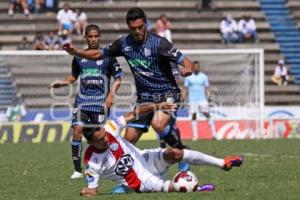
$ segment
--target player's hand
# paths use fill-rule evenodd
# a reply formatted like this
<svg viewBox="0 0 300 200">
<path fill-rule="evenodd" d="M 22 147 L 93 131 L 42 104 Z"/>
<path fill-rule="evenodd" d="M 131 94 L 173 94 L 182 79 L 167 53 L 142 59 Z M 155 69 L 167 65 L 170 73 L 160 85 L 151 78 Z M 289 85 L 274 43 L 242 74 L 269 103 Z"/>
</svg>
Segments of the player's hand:
<svg viewBox="0 0 300 200">
<path fill-rule="evenodd" d="M 177 105 L 175 103 L 167 102 L 161 102 L 160 104 L 159 102 L 159 106 L 158 104 L 160 110 L 162 110 L 166 112 L 175 112 L 177 108 Z"/>
<path fill-rule="evenodd" d="M 190 76 L 192 73 L 192 69 L 190 68 L 185 67 L 181 69 L 181 76 L 186 77 L 186 76 Z"/>
<path fill-rule="evenodd" d="M 85 187 L 81 190 L 80 194 L 81 196 L 90 197 L 97 195 L 97 188 L 89 188 Z"/>
<path fill-rule="evenodd" d="M 110 108 L 113 104 L 114 97 L 112 97 L 114 96 L 109 94 L 106 98 L 105 102 L 105 106 L 106 108 Z"/>
<path fill-rule="evenodd" d="M 78 52 L 77 48 L 74 48 L 76 47 L 69 43 L 63 45 L 63 50 L 65 50 L 68 54 L 72 55 L 76 55 L 77 51 Z"/>
<path fill-rule="evenodd" d="M 54 82 L 50 84 L 48 88 L 50 89 L 53 88 L 59 88 L 64 86 L 68 84 L 69 83 L 67 83 L 64 81 L 54 81 Z"/>
</svg>

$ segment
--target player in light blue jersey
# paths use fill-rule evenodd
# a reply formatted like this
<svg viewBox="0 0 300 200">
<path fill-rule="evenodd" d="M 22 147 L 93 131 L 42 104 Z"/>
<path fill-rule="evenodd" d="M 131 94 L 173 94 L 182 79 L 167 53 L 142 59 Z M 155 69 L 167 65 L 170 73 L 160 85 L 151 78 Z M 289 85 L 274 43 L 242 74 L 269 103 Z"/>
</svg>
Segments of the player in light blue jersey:
<svg viewBox="0 0 300 200">
<path fill-rule="evenodd" d="M 200 112 L 208 119 L 208 122 L 213 136 L 215 139 L 215 127 L 213 122 L 210 117 L 209 109 L 209 105 L 207 97 L 209 93 L 208 86 L 209 88 L 209 82 L 208 78 L 206 74 L 200 71 L 200 65 L 198 61 L 194 61 L 193 64 L 193 74 L 185 79 L 184 84 L 184 89 L 183 93 L 184 98 L 188 98 L 189 106 L 190 110 L 189 111 L 192 116 L 192 122 L 193 140 L 198 140 L 197 116 L 197 113 Z"/>
<path fill-rule="evenodd" d="M 122 70 L 115 57 L 109 57 L 102 60 L 91 60 L 85 59 L 79 56 L 74 56 L 72 63 L 72 73 L 62 81 L 56 81 L 49 86 L 53 88 L 59 88 L 70 84 L 74 82 L 78 79 L 80 79 L 80 90 L 76 97 L 75 102 L 72 121 L 73 134 L 72 143 L 72 157 L 75 170 L 71 177 L 72 179 L 76 178 L 80 178 L 83 176 L 81 172 L 81 157 L 82 145 L 81 143 L 84 126 L 94 124 L 103 124 L 109 113 L 109 109 L 113 103 L 114 95 L 117 91 L 121 83 Z M 99 49 L 100 37 L 100 30 L 98 26 L 91 24 L 86 27 L 85 31 L 85 35 L 88 46 L 86 50 L 93 49 Z M 114 83 L 110 89 L 110 80 L 112 76 L 114 79 Z"/>
</svg>

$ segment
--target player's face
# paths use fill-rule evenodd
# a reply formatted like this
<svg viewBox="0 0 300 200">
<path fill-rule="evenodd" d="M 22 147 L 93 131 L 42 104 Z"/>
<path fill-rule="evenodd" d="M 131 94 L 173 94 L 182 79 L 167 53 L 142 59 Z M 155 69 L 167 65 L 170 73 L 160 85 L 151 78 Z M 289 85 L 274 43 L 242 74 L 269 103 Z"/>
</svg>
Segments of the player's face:
<svg viewBox="0 0 300 200">
<path fill-rule="evenodd" d="M 146 33 L 146 25 L 143 19 L 138 19 L 134 21 L 129 21 L 128 25 L 130 33 L 133 37 L 136 42 L 138 42 L 142 43 L 144 41 Z"/>
<path fill-rule="evenodd" d="M 108 138 L 104 128 L 99 129 L 101 130 L 95 132 L 92 137 L 92 141 L 89 141 L 89 145 L 90 144 L 96 148 L 101 151 L 103 151 L 107 150 L 109 145 L 108 146 L 109 142 L 108 144 Z"/>
<path fill-rule="evenodd" d="M 100 34 L 99 32 L 95 30 L 91 30 L 91 31 L 87 33 L 86 38 L 87 44 L 88 42 L 88 47 L 91 49 L 97 49 L 99 48 L 100 38 Z"/>
<path fill-rule="evenodd" d="M 194 64 L 193 65 L 193 71 L 196 75 L 197 74 L 200 72 L 200 64 L 196 63 Z"/>
</svg>

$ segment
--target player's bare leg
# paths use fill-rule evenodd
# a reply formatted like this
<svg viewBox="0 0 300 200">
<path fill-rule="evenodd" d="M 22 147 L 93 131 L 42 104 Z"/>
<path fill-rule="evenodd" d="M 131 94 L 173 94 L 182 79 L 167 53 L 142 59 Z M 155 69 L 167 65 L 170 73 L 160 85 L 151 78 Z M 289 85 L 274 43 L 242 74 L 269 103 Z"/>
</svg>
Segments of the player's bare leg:
<svg viewBox="0 0 300 200">
<path fill-rule="evenodd" d="M 131 127 L 127 127 L 126 130 L 124 137 L 126 140 L 133 144 L 137 144 L 136 143 L 142 135 L 143 133 L 140 129 Z"/>
<path fill-rule="evenodd" d="M 182 143 L 180 137 L 180 136 L 177 130 L 175 132 L 174 128 L 174 125 L 175 121 L 172 123 L 169 122 L 172 120 L 172 116 L 170 114 L 162 112 L 163 111 L 156 111 L 151 122 L 151 125 L 155 131 L 159 134 L 160 138 L 164 139 L 164 140 L 168 145 L 172 147 L 181 149 L 185 147 Z"/>
<path fill-rule="evenodd" d="M 160 111 L 156 111 L 154 114 L 151 124 L 151 125 L 155 131 L 159 134 L 160 139 L 163 139 L 170 147 L 181 149 L 188 148 L 187 146 L 183 145 L 180 136 L 180 132 L 178 128 L 177 128 L 175 124 L 175 120 L 170 114 Z M 184 162 L 180 162 L 178 166 L 179 171 L 187 171 L 191 168 L 189 164 Z"/>
</svg>

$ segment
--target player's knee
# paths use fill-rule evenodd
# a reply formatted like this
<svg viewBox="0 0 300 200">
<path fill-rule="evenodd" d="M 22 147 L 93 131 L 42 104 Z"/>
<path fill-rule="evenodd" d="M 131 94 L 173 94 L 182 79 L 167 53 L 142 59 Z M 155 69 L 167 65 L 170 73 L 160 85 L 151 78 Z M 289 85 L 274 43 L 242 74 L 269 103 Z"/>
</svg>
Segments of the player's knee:
<svg viewBox="0 0 300 200">
<path fill-rule="evenodd" d="M 135 144 L 137 141 L 136 137 L 134 137 L 131 135 L 129 135 L 125 134 L 124 137 L 124 139 L 133 144 Z"/>
<path fill-rule="evenodd" d="M 139 131 L 133 128 L 128 128 L 127 127 L 126 132 L 124 136 L 124 140 L 125 139 L 129 142 L 133 144 L 134 144 L 138 141 L 139 137 Z"/>
<path fill-rule="evenodd" d="M 167 123 L 163 123 L 159 121 L 153 120 L 155 121 L 152 121 L 151 125 L 154 130 L 158 133 L 159 133 L 163 132 L 166 127 Z"/>
<path fill-rule="evenodd" d="M 205 117 L 209 119 L 210 118 L 210 114 L 207 112 L 205 112 L 203 113 Z"/>
<path fill-rule="evenodd" d="M 173 149 L 174 158 L 177 162 L 181 161 L 183 157 L 183 150 L 181 149 L 173 148 L 172 151 Z"/>
<path fill-rule="evenodd" d="M 74 127 L 73 132 L 73 139 L 76 140 L 81 140 L 82 138 L 82 134 L 83 134 L 81 126 L 80 128 L 78 127 Z"/>
<path fill-rule="evenodd" d="M 183 154 L 183 150 L 182 150 L 175 148 L 170 148 L 172 149 L 168 149 L 166 150 L 164 156 L 166 157 L 164 157 L 166 161 L 172 164 L 178 162 L 182 160 Z"/>
<path fill-rule="evenodd" d="M 192 120 L 196 120 L 197 119 L 197 115 L 198 114 L 194 113 L 192 115 Z"/>
<path fill-rule="evenodd" d="M 158 133 L 160 133 L 164 131 L 165 127 L 161 125 L 155 125 L 151 127 Z"/>
</svg>

